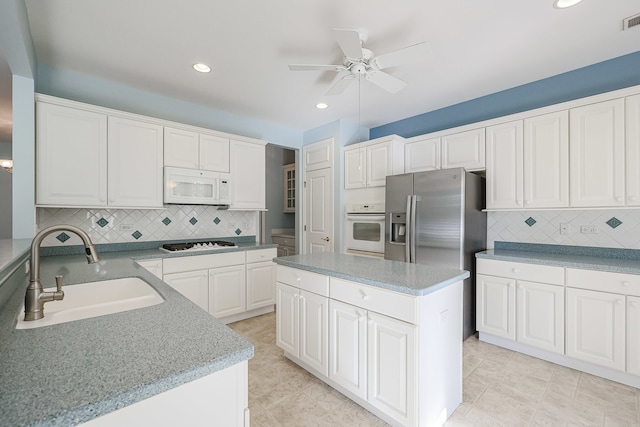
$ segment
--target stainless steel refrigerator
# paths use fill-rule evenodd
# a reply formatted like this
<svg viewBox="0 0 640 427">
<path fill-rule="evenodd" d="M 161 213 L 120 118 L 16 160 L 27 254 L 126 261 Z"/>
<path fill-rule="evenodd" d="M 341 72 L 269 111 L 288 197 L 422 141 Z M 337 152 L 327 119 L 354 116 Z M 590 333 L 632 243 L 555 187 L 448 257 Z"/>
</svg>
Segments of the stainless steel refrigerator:
<svg viewBox="0 0 640 427">
<path fill-rule="evenodd" d="M 449 169 L 390 176 L 386 177 L 386 188 L 385 205 L 386 212 L 385 237 L 385 259 L 467 270 L 471 272 L 471 278 L 464 280 L 463 317 L 463 339 L 475 333 L 475 253 L 486 249 L 486 215 L 483 211 L 485 200 L 485 179 L 478 175 L 467 172 L 462 168 Z"/>
</svg>

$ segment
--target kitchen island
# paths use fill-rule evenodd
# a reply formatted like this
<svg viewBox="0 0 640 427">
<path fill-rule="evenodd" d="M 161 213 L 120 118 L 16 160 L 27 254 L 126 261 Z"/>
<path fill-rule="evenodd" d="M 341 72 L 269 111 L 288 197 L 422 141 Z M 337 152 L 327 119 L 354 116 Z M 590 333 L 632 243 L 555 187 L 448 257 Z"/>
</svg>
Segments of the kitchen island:
<svg viewBox="0 0 640 427">
<path fill-rule="evenodd" d="M 222 408 L 235 418 L 224 425 L 243 425 L 247 412 L 247 362 L 253 355 L 253 345 L 136 263 L 136 259 L 178 257 L 187 255 L 166 254 L 154 249 L 100 253 L 101 262 L 88 265 L 81 254 L 41 257 L 41 277 L 46 286 L 51 286 L 55 275 L 62 274 L 66 285 L 77 283 L 137 276 L 152 286 L 165 300 L 160 304 L 140 309 L 26 330 L 15 330 L 18 313 L 21 309 L 28 277 L 24 265 L 28 258 L 28 244 L 21 242 L 4 245 L 0 281 L 0 385 L 0 426 L 66 426 L 87 423 L 91 425 L 126 424 L 140 416 L 156 425 L 199 424 L 193 421 L 199 414 L 183 415 L 178 423 L 159 412 L 149 419 L 149 401 L 168 411 L 187 410 L 195 404 L 204 404 L 211 408 Z M 265 247 L 257 244 L 241 244 L 239 248 L 221 250 L 228 252 L 261 249 Z"/>
<path fill-rule="evenodd" d="M 469 276 L 469 272 L 400 262 L 329 253 L 318 253 L 273 259 L 277 264 L 277 343 L 288 358 L 393 426 L 441 426 L 462 401 L 462 298 L 463 280 Z"/>
</svg>

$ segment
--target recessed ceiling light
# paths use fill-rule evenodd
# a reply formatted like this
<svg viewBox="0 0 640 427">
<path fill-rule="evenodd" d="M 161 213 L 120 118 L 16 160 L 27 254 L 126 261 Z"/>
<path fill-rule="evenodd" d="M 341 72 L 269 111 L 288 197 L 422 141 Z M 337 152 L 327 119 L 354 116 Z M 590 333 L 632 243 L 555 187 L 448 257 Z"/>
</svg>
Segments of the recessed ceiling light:
<svg viewBox="0 0 640 427">
<path fill-rule="evenodd" d="M 197 71 L 203 73 L 207 73 L 211 71 L 211 69 L 208 65 L 201 63 L 197 63 L 193 65 L 193 68 Z"/>
<path fill-rule="evenodd" d="M 329 105 L 323 102 L 321 102 L 316 104 L 316 108 L 321 109 L 326 109 L 328 106 Z"/>
<path fill-rule="evenodd" d="M 567 8 L 568 8 L 577 4 L 583 0 L 555 0 L 554 3 L 554 8 L 562 9 Z"/>
</svg>

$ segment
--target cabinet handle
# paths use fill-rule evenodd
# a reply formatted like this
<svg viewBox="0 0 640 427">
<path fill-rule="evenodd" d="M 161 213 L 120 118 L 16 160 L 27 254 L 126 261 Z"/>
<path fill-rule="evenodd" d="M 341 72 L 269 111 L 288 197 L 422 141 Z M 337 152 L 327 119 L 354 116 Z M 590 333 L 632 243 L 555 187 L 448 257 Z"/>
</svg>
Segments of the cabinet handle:
<svg viewBox="0 0 640 427">
<path fill-rule="evenodd" d="M 366 301 L 370 298 L 369 297 L 365 292 L 361 290 L 361 295 L 363 300 Z"/>
</svg>

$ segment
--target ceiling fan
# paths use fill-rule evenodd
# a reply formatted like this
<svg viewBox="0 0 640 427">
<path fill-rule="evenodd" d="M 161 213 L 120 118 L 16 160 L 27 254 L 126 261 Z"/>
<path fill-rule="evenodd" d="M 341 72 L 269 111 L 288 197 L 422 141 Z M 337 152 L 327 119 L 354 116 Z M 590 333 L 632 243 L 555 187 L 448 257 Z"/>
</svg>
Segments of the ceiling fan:
<svg viewBox="0 0 640 427">
<path fill-rule="evenodd" d="M 406 82 L 381 70 L 388 68 L 424 60 L 430 56 L 430 50 L 427 43 L 423 42 L 375 57 L 372 51 L 363 47 L 368 37 L 366 30 L 333 29 L 334 35 L 344 55 L 343 65 L 290 64 L 289 69 L 293 71 L 326 70 L 340 72 L 346 72 L 336 78 L 326 95 L 334 95 L 342 93 L 350 83 L 363 77 L 372 83 L 391 93 L 395 94 L 407 86 Z"/>
</svg>

